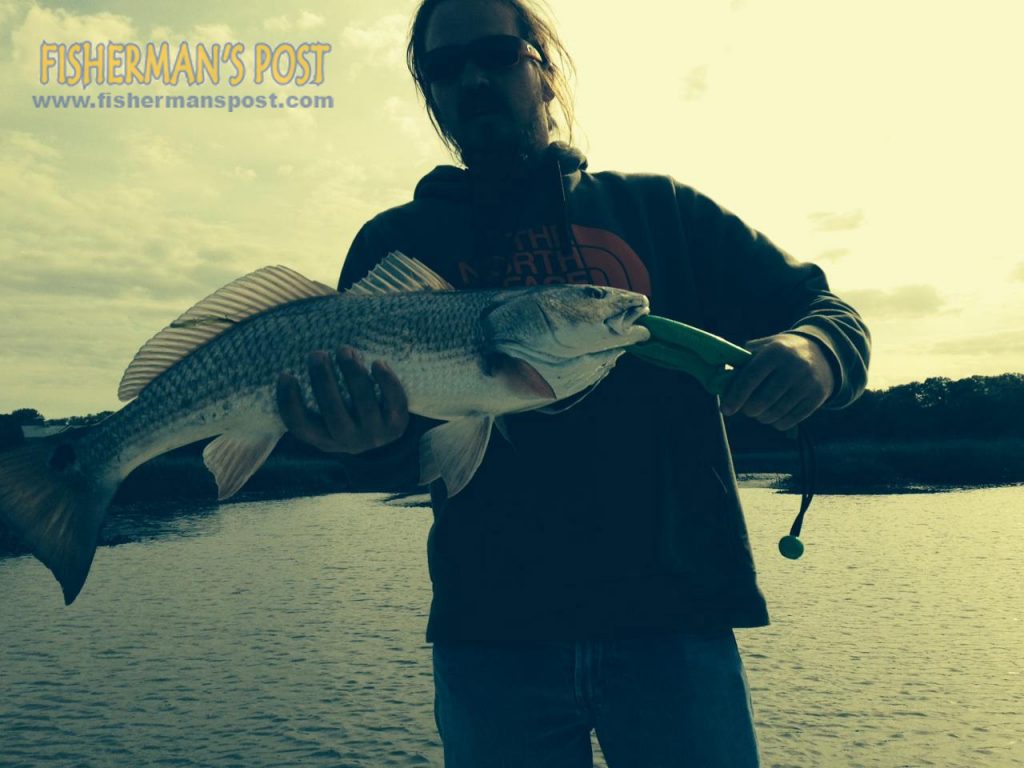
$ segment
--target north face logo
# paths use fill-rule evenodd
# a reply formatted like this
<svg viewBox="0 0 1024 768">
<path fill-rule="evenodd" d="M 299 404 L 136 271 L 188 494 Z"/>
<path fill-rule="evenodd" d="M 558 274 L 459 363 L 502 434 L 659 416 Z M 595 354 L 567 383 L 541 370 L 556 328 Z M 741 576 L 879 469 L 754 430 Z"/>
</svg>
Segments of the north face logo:
<svg viewBox="0 0 1024 768">
<path fill-rule="evenodd" d="M 650 278 L 646 267 L 632 248 L 618 236 L 606 230 L 575 225 L 571 226 L 573 243 L 568 252 L 562 250 L 558 226 L 549 225 L 519 230 L 506 236 L 511 251 L 503 268 L 504 276 L 500 287 L 523 287 L 561 283 L 592 284 L 620 288 L 650 295 Z M 458 274 L 465 288 L 479 287 L 482 279 L 478 265 L 463 261 L 458 264 Z"/>
</svg>

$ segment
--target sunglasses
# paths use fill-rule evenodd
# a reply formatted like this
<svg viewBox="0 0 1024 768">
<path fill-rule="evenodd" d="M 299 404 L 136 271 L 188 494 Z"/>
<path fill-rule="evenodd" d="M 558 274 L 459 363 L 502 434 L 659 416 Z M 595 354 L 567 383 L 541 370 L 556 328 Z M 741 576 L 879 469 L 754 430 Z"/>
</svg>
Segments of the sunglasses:
<svg viewBox="0 0 1024 768">
<path fill-rule="evenodd" d="M 479 38 L 467 44 L 442 46 L 421 55 L 420 68 L 425 80 L 430 83 L 442 83 L 451 82 L 461 74 L 467 61 L 471 60 L 483 70 L 496 71 L 509 68 L 519 63 L 524 57 L 533 60 L 539 64 L 543 64 L 543 57 L 533 45 L 523 39 L 509 35 L 492 35 Z"/>
</svg>

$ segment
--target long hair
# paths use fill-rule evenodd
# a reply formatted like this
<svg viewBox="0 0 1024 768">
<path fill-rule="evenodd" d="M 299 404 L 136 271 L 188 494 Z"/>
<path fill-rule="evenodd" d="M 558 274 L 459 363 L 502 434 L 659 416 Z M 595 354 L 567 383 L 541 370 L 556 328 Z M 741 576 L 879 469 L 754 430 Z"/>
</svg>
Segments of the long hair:
<svg viewBox="0 0 1024 768">
<path fill-rule="evenodd" d="M 520 36 L 537 48 L 543 59 L 540 69 L 543 83 L 554 96 L 546 105 L 548 130 L 559 135 L 571 144 L 573 135 L 574 117 L 573 95 L 570 81 L 576 75 L 572 59 L 558 36 L 553 23 L 536 0 L 492 0 L 511 9 L 516 17 Z M 429 84 L 424 77 L 420 64 L 424 50 L 426 32 L 432 13 L 443 0 L 422 0 L 413 18 L 406 54 L 408 68 L 425 103 L 430 120 L 439 137 L 454 156 L 461 154 L 454 138 L 438 119 L 436 104 L 432 97 Z M 553 106 L 557 106 L 557 118 Z"/>
</svg>

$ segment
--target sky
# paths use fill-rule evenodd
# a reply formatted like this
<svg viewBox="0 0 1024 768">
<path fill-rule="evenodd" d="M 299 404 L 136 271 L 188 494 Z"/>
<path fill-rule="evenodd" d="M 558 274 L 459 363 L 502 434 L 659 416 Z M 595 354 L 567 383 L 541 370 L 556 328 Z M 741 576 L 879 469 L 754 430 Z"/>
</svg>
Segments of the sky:
<svg viewBox="0 0 1024 768">
<path fill-rule="evenodd" d="M 187 308 L 228 281 L 268 264 L 284 264 L 333 286 L 351 239 L 368 217 L 410 199 L 416 181 L 437 164 L 452 162 L 433 132 L 404 67 L 404 46 L 414 1 L 385 0 L 174 2 L 0 0 L 0 413 L 29 406 L 52 418 L 117 409 L 116 385 L 138 347 Z M 1024 5 L 1014 0 L 938 3 L 921 0 L 689 0 L 683 3 L 641 0 L 595 13 L 592 0 L 551 0 L 549 6 L 576 65 L 577 144 L 589 156 L 591 170 L 666 173 L 712 197 L 796 257 L 822 266 L 834 291 L 859 308 L 874 334 L 870 387 L 880 389 L 927 377 L 1024 372 L 1023 110 L 1019 109 Z M 41 82 L 42 43 L 83 43 L 244 44 L 245 77 L 239 85 L 211 84 L 65 85 Z M 32 97 L 110 95 L 332 96 L 334 108 L 234 109 L 38 108 Z M 329 43 L 320 84 L 255 83 L 252 67 L 257 44 Z"/>
</svg>

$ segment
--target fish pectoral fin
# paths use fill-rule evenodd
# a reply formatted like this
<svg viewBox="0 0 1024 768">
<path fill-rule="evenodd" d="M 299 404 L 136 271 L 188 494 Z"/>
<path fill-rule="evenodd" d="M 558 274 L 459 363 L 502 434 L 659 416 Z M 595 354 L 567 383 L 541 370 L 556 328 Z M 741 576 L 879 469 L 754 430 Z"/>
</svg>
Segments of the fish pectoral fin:
<svg viewBox="0 0 1024 768">
<path fill-rule="evenodd" d="M 248 432 L 236 431 L 222 434 L 206 446 L 203 452 L 203 460 L 210 472 L 214 475 L 218 488 L 218 500 L 224 500 L 235 494 L 262 465 L 284 433 L 280 431 Z"/>
<path fill-rule="evenodd" d="M 439 477 L 444 480 L 449 498 L 455 495 L 469 483 L 481 463 L 489 441 L 493 419 L 489 416 L 470 416 L 451 421 L 433 428 L 422 435 L 419 442 L 420 484 L 428 484 Z"/>
<path fill-rule="evenodd" d="M 599 382 L 595 382 L 583 390 L 575 394 L 544 407 L 537 409 L 537 412 L 549 415 L 559 414 L 575 406 L 594 390 Z"/>
<path fill-rule="evenodd" d="M 502 352 L 496 352 L 487 356 L 485 368 L 487 374 L 502 381 L 509 389 L 517 394 L 528 397 L 539 397 L 555 401 L 556 395 L 552 387 L 533 365 L 524 360 Z"/>
<path fill-rule="evenodd" d="M 616 353 L 615 358 L 611 358 L 610 363 L 605 364 L 599 371 L 595 380 L 584 388 L 576 393 L 551 404 L 538 409 L 538 412 L 550 415 L 561 413 L 575 406 L 593 392 L 596 388 L 608 375 L 618 356 Z M 568 386 L 571 388 L 575 386 L 575 382 L 570 379 Z"/>
</svg>

